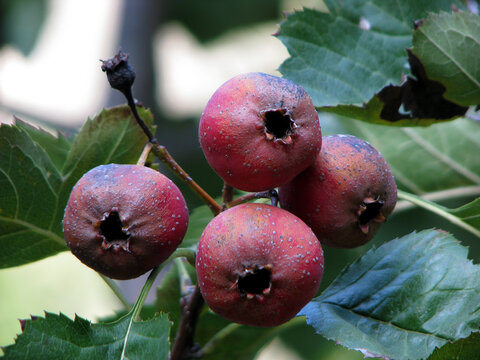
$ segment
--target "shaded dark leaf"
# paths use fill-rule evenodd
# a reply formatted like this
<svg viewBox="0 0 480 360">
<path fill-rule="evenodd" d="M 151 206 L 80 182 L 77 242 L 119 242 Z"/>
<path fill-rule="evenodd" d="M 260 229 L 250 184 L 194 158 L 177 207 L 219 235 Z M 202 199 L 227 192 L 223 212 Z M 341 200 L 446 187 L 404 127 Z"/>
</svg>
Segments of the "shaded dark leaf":
<svg viewBox="0 0 480 360">
<path fill-rule="evenodd" d="M 406 81 L 400 86 L 390 85 L 382 89 L 377 95 L 380 100 L 384 103 L 380 115 L 382 119 L 390 121 L 397 121 L 403 119 L 414 119 L 418 118 L 446 120 L 462 116 L 466 113 L 468 107 L 461 106 L 447 100 L 443 96 L 446 90 L 442 84 L 428 79 L 423 66 L 419 60 L 408 50 L 408 59 L 411 71 L 415 78 L 408 76 Z M 399 112 L 402 106 L 405 112 Z"/>
<path fill-rule="evenodd" d="M 429 358 L 428 356 L 428 360 L 472 360 L 480 358 L 480 333 L 478 332 L 476 333 L 472 333 L 468 338 L 462 339 L 452 343 L 449 343 L 439 349 L 437 348 Z"/>
</svg>

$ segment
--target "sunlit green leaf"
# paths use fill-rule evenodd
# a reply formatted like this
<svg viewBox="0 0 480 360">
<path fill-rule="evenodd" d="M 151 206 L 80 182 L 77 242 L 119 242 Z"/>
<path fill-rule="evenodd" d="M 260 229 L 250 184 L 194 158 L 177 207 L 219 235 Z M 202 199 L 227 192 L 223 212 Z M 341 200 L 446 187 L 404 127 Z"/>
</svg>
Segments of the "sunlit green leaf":
<svg viewBox="0 0 480 360">
<path fill-rule="evenodd" d="M 25 320 L 23 333 L 17 337 L 15 344 L 5 348 L 4 360 L 21 359 L 63 360 L 127 359 L 149 360 L 168 359 L 169 351 L 169 335 L 170 323 L 166 315 L 160 315 L 148 321 L 132 321 L 130 314 L 112 323 L 93 324 L 86 320 L 77 316 L 74 321 L 62 314 L 58 315 L 46 313 L 45 318 L 37 317 L 32 320 Z"/>
<path fill-rule="evenodd" d="M 40 128 L 36 128 L 27 123 L 17 118 L 15 120 L 15 125 L 25 131 L 38 146 L 42 147 L 58 170 L 62 170 L 72 143 L 61 133 L 57 132 L 55 136 L 45 131 Z"/>
<path fill-rule="evenodd" d="M 27 133 L 19 128 L 1 124 L 0 129 L 0 245 L 2 249 L 0 253 L 0 268 L 18 265 L 52 255 L 66 248 L 62 235 L 53 230 L 55 220 L 54 211 L 58 198 L 57 192 L 62 180 L 60 175 L 43 149 L 34 143 Z"/>
</svg>

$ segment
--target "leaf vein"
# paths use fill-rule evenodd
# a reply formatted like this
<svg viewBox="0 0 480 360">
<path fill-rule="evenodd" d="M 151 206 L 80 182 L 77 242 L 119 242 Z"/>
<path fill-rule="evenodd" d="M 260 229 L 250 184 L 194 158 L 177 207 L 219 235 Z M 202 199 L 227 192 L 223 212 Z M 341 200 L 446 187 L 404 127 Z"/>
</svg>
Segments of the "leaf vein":
<svg viewBox="0 0 480 360">
<path fill-rule="evenodd" d="M 65 245 L 64 239 L 60 238 L 58 235 L 51 231 L 46 229 L 43 229 L 37 226 L 17 218 L 17 219 L 8 218 L 3 216 L 0 216 L 0 221 L 10 222 L 18 225 L 23 226 L 35 232 L 53 239 L 54 240 L 58 243 L 62 245 Z"/>
<path fill-rule="evenodd" d="M 402 128 L 402 131 L 406 133 L 411 139 L 434 157 L 452 169 L 456 171 L 463 176 L 473 182 L 480 185 L 480 176 L 477 175 L 461 165 L 460 163 L 455 161 L 437 149 L 432 145 L 426 141 L 422 139 L 419 135 L 412 130 L 408 128 Z"/>
<path fill-rule="evenodd" d="M 352 309 L 345 307 L 340 304 L 328 302 L 323 303 L 337 307 L 338 307 L 351 313 L 361 318 L 366 318 L 380 323 L 386 325 L 392 326 L 402 331 L 410 332 L 418 334 L 425 336 L 432 336 L 439 339 L 443 341 L 453 341 L 456 339 L 445 336 L 438 334 L 423 332 L 416 330 L 405 328 L 392 322 L 387 321 L 374 317 L 370 315 L 363 314 Z"/>
</svg>

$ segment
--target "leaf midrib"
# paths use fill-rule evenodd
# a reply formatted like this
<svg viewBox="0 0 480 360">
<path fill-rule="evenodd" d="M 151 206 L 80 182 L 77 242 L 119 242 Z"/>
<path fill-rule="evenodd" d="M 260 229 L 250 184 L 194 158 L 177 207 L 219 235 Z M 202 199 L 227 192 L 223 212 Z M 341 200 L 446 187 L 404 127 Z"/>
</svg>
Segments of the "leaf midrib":
<svg viewBox="0 0 480 360">
<path fill-rule="evenodd" d="M 59 236 L 55 233 L 49 230 L 41 228 L 35 225 L 19 219 L 14 219 L 3 216 L 0 216 L 0 221 L 3 221 L 8 222 L 22 226 L 31 230 L 37 233 L 48 237 L 56 242 L 61 245 L 65 246 L 65 242 L 64 239 Z"/>
<path fill-rule="evenodd" d="M 352 309 L 345 307 L 340 304 L 327 301 L 322 301 L 321 305 L 325 304 L 334 306 L 340 308 L 349 312 L 359 317 L 364 318 L 381 323 L 385 325 L 393 326 L 393 327 L 403 331 L 419 334 L 423 336 L 432 336 L 442 341 L 455 341 L 455 339 L 440 335 L 426 332 L 423 332 L 416 330 L 405 328 L 392 322 L 386 321 L 369 315 L 363 314 Z"/>
<path fill-rule="evenodd" d="M 57 194 L 57 197 L 55 213 L 50 224 L 48 229 L 51 230 L 53 226 L 54 222 L 58 215 L 59 207 L 59 203 L 61 199 L 59 195 L 63 193 L 65 185 L 67 181 L 76 170 L 81 161 L 85 155 L 95 143 L 97 142 L 93 141 L 89 143 L 89 146 L 85 147 L 84 150 L 78 158 L 78 159 L 68 173 L 63 176 L 62 180 L 63 180 L 59 190 Z M 108 163 L 114 155 L 116 150 L 120 145 L 125 136 L 127 130 L 129 126 L 128 122 L 125 122 L 122 129 L 121 136 L 118 137 L 116 142 L 112 149 L 105 159 L 104 159 L 103 163 Z M 72 151 L 73 146 L 70 150 Z"/>
<path fill-rule="evenodd" d="M 430 143 L 424 140 L 416 133 L 412 129 L 408 128 L 401 128 L 404 133 L 413 141 L 420 146 L 434 157 L 446 165 L 450 168 L 474 183 L 480 186 L 480 176 L 477 175 L 461 165 L 437 149 Z"/>
<path fill-rule="evenodd" d="M 464 69 L 462 65 L 456 61 L 456 59 L 452 56 L 445 50 L 432 38 L 426 33 L 425 32 L 423 27 L 420 27 L 419 30 L 425 37 L 427 39 L 446 57 L 472 82 L 477 88 L 480 88 L 480 83 L 465 69 Z M 461 34 L 464 35 L 466 38 L 466 34 Z"/>
</svg>

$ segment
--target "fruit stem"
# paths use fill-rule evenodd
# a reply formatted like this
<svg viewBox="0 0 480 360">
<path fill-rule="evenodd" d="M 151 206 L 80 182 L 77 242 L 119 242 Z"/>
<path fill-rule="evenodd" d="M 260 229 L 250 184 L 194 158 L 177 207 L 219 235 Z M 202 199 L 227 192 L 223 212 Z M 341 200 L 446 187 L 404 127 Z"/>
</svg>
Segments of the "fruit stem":
<svg viewBox="0 0 480 360">
<path fill-rule="evenodd" d="M 199 286 L 197 284 L 186 305 L 183 309 L 176 337 L 171 351 L 170 360 L 184 360 L 192 358 L 196 352 L 195 350 L 194 337 L 196 326 L 200 312 L 204 303 L 204 300 L 201 294 Z"/>
<path fill-rule="evenodd" d="M 169 258 L 167 261 L 168 261 L 175 258 L 183 257 L 187 260 L 189 264 L 195 267 L 195 259 L 196 255 L 194 250 L 189 248 L 177 248 Z"/>
<path fill-rule="evenodd" d="M 153 144 L 149 142 L 145 145 L 145 146 L 140 157 L 139 158 L 137 162 L 137 165 L 144 166 L 148 157 L 153 146 Z"/>
<path fill-rule="evenodd" d="M 222 192 L 222 200 L 223 208 L 226 209 L 228 203 L 230 203 L 233 199 L 233 192 L 234 190 L 232 186 L 224 182 L 224 184 Z"/>
<path fill-rule="evenodd" d="M 125 308 L 128 312 L 129 311 L 131 310 L 132 306 L 123 293 L 117 285 L 114 280 L 111 279 L 102 274 L 98 273 L 100 276 L 104 281 L 110 288 L 115 295 Z"/>
<path fill-rule="evenodd" d="M 149 291 L 151 288 L 156 278 L 162 269 L 173 260 L 181 257 L 186 258 L 189 263 L 195 266 L 195 251 L 191 249 L 185 248 L 177 248 L 170 256 L 169 258 L 160 265 L 154 268 L 149 275 L 133 307 L 129 303 L 126 299 L 123 294 L 113 280 L 109 278 L 102 275 L 101 276 L 107 284 L 117 296 L 127 309 L 132 312 L 132 319 L 137 320 Z"/>
<path fill-rule="evenodd" d="M 135 321 L 139 319 L 140 313 L 149 291 L 151 288 L 156 278 L 167 262 L 167 261 L 160 265 L 154 268 L 149 275 L 142 289 L 132 310 L 132 319 Z"/>
<path fill-rule="evenodd" d="M 143 120 L 138 113 L 135 102 L 133 96 L 131 88 L 127 90 L 122 92 L 125 97 L 127 101 L 128 106 L 129 106 L 133 114 L 136 121 L 148 138 L 149 142 L 153 144 L 158 144 L 158 141 L 154 136 L 150 129 Z"/>
<path fill-rule="evenodd" d="M 181 296 L 184 297 L 189 294 L 191 293 L 191 289 L 193 288 L 193 282 L 185 266 L 183 259 L 178 258 L 174 260 L 176 265 L 177 265 L 179 272 L 180 287 L 181 291 Z"/>
<path fill-rule="evenodd" d="M 183 181 L 189 186 L 191 190 L 195 192 L 206 204 L 211 210 L 214 215 L 216 215 L 220 213 L 222 209 L 220 205 L 202 188 L 185 172 L 169 153 L 165 147 L 165 146 L 157 144 L 153 144 L 153 151 L 156 156 L 161 160 Z"/>
<path fill-rule="evenodd" d="M 255 199 L 266 198 L 271 200 L 272 206 L 277 206 L 278 202 L 278 194 L 276 190 L 274 189 L 273 189 L 261 192 L 250 193 L 239 197 L 227 203 L 227 208 L 230 208 Z"/>
<path fill-rule="evenodd" d="M 109 83 L 112 88 L 118 90 L 124 95 L 136 121 L 146 135 L 152 146 L 152 149 L 156 156 L 161 160 L 182 180 L 196 193 L 200 196 L 209 207 L 215 216 L 222 210 L 221 206 L 192 179 L 176 162 L 163 145 L 160 145 L 158 141 L 154 136 L 150 129 L 143 120 L 138 113 L 132 91 L 132 86 L 135 79 L 135 72 L 128 63 L 128 56 L 120 51 L 113 58 L 106 60 L 102 60 L 102 71 L 106 72 Z M 139 160 L 142 159 L 143 153 Z"/>
<path fill-rule="evenodd" d="M 406 192 L 398 189 L 398 198 L 401 199 L 406 200 L 416 205 L 443 217 L 448 220 L 452 223 L 468 231 L 476 236 L 480 238 L 480 231 L 474 227 L 469 224 L 465 222 L 460 218 L 452 214 L 448 211 L 449 209 L 430 201 L 421 198 L 415 195 Z"/>
<path fill-rule="evenodd" d="M 464 197 L 470 197 L 475 198 L 480 196 L 480 186 L 476 185 L 471 186 L 467 186 L 433 192 L 427 193 L 423 195 L 418 195 L 421 199 L 435 202 L 461 198 Z M 396 214 L 408 210 L 415 207 L 416 205 L 405 200 L 398 202 L 395 207 L 394 212 Z"/>
<path fill-rule="evenodd" d="M 125 356 L 126 346 L 128 342 L 130 333 L 131 326 L 134 321 L 138 321 L 140 313 L 148 293 L 152 286 L 156 278 L 166 263 L 166 262 L 156 267 L 151 271 L 133 307 L 130 311 L 126 316 L 130 316 L 128 328 L 128 331 L 126 335 L 123 344 L 123 348 L 122 350 L 121 359 L 127 358 Z"/>
</svg>

